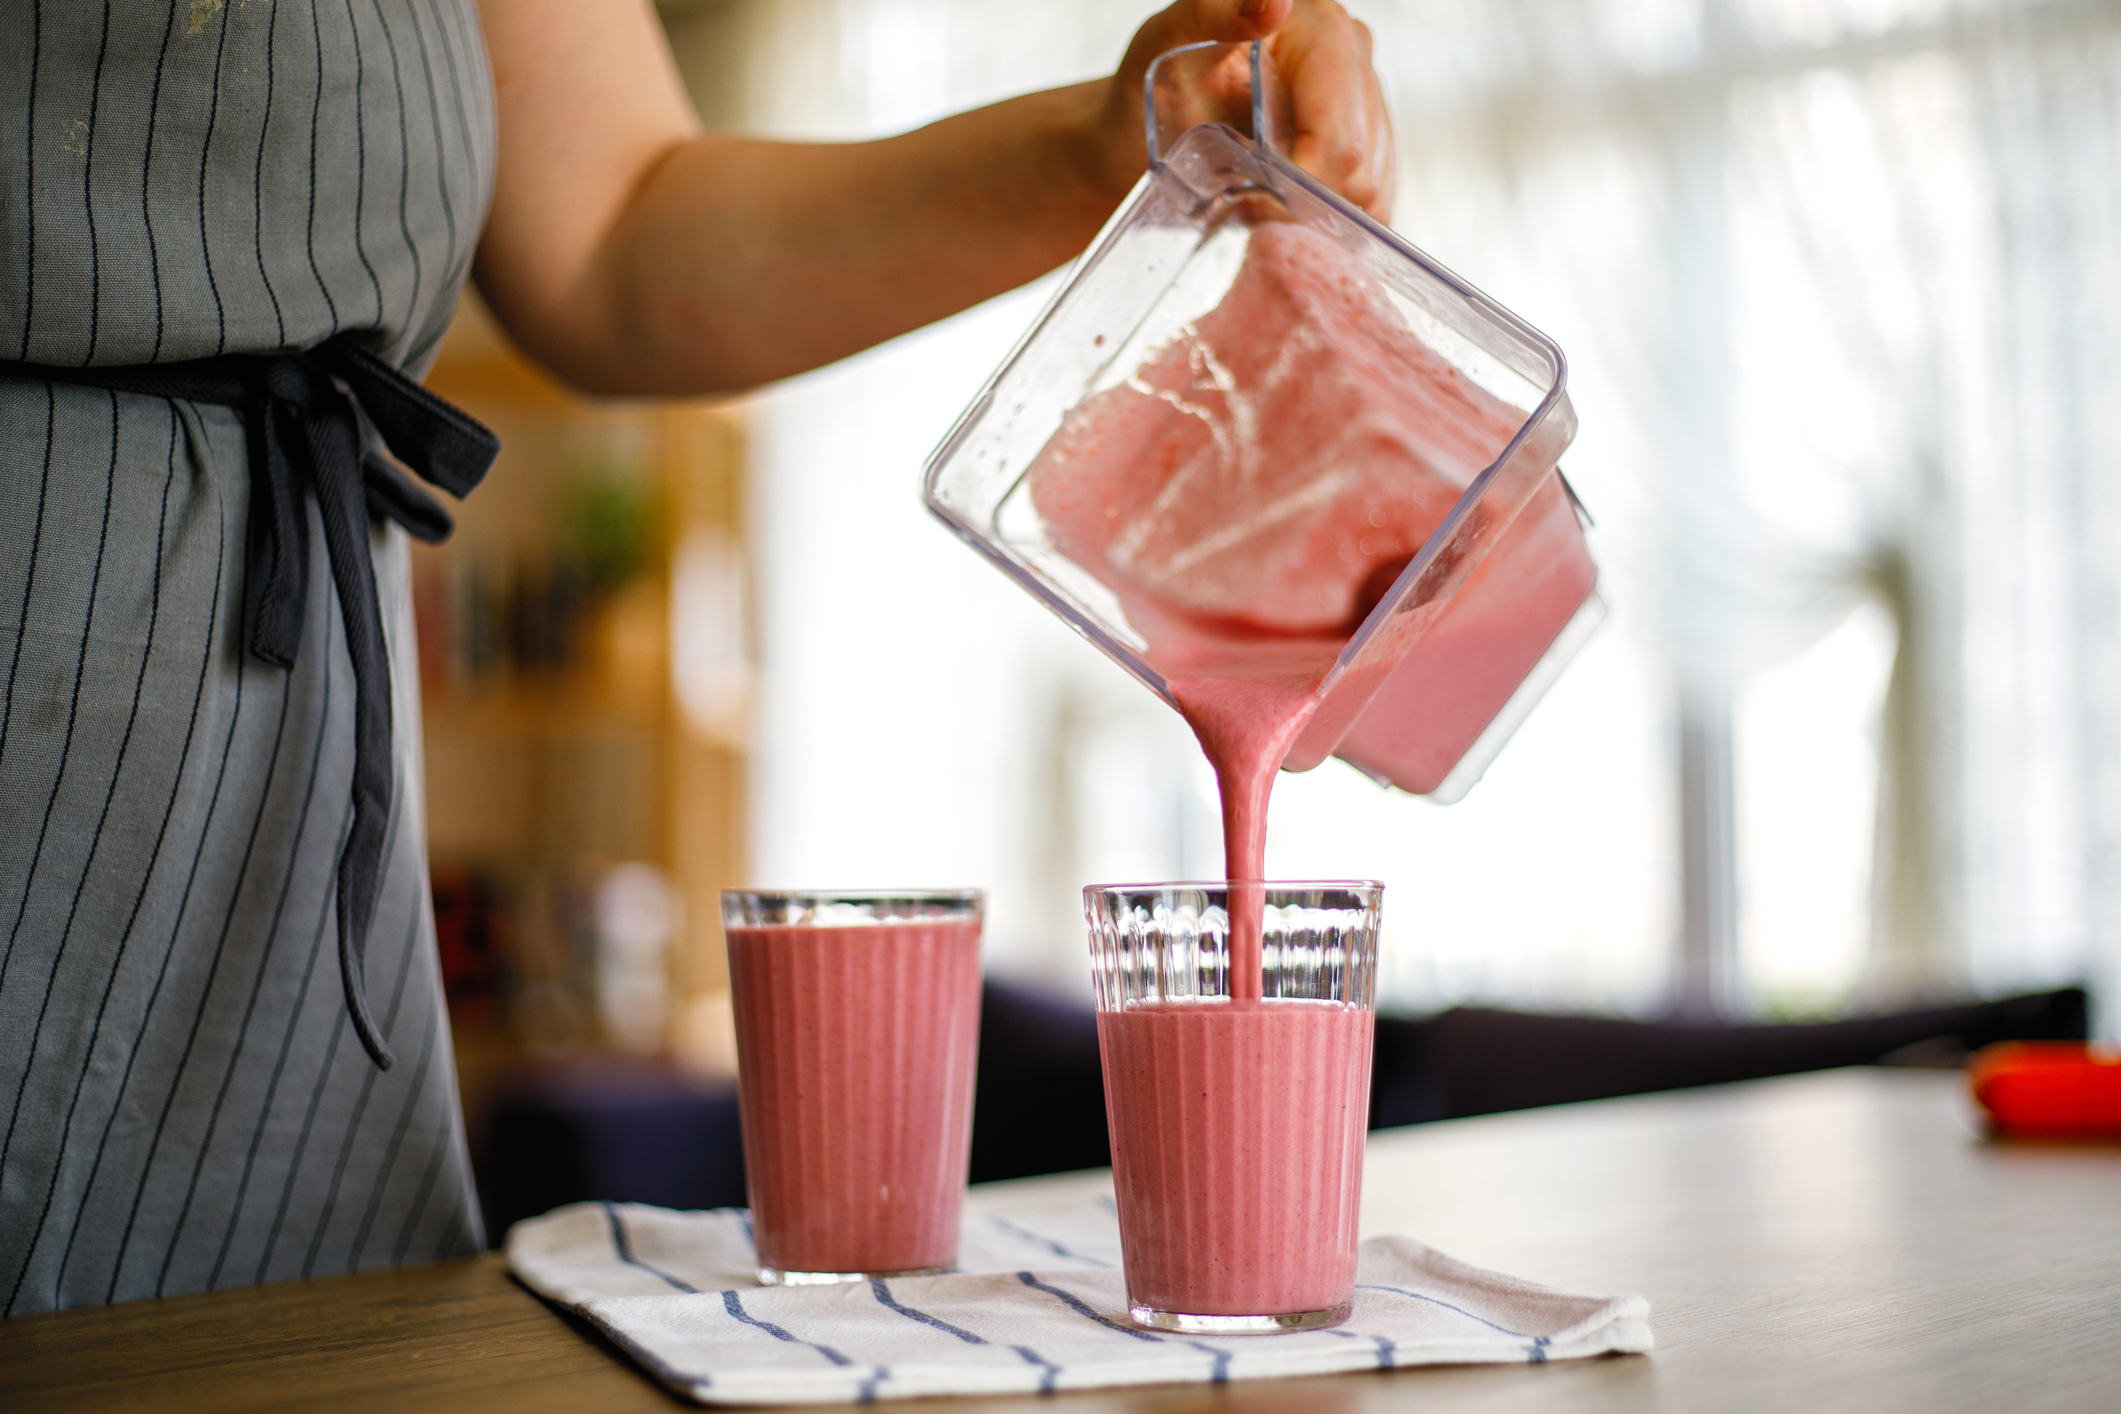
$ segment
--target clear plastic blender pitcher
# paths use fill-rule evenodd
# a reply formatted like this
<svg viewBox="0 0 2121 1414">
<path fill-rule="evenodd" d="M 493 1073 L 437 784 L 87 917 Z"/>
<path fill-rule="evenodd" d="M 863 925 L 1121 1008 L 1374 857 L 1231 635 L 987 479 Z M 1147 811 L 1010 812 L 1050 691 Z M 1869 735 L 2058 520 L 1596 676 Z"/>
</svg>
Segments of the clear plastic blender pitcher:
<svg viewBox="0 0 2121 1414">
<path fill-rule="evenodd" d="M 1604 615 L 1578 503 L 1556 466 L 1577 426 L 1556 344 L 1285 160 L 1273 147 L 1282 101 L 1264 46 L 1199 45 L 1163 56 L 1149 74 L 1147 111 L 1150 170 L 927 464 L 926 503 L 937 517 L 1160 696 L 1201 652 L 1286 659 L 1320 699 L 1284 764 L 1303 771 L 1334 754 L 1375 779 L 1447 803 L 1463 796 Z M 1199 121 L 1169 141 L 1181 114 L 1199 115 L 1219 90 L 1237 95 L 1229 122 Z M 1054 467 L 1088 467 L 1097 495 L 1072 500 Z"/>
</svg>

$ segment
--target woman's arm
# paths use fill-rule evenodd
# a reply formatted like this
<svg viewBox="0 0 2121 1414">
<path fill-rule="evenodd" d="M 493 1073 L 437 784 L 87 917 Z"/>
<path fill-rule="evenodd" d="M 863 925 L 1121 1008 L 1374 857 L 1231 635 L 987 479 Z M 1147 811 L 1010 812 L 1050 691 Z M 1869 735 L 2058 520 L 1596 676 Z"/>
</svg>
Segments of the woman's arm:
<svg viewBox="0 0 2121 1414">
<path fill-rule="evenodd" d="M 1080 251 L 1142 171 L 1141 78 L 1157 53 L 1197 39 L 1246 40 L 1269 33 L 1297 114 L 1294 160 L 1382 216 L 1390 201 L 1391 139 L 1364 29 L 1331 0 L 1182 0 L 1143 25 L 1114 78 L 1021 97 L 879 141 L 845 144 L 782 143 L 701 131 L 647 0 L 480 0 L 499 101 L 499 166 L 493 205 L 477 257 L 475 279 L 498 317 L 527 351 L 572 383 L 599 393 L 682 394 L 735 390 L 819 366 L 969 306 L 1047 271 Z"/>
</svg>

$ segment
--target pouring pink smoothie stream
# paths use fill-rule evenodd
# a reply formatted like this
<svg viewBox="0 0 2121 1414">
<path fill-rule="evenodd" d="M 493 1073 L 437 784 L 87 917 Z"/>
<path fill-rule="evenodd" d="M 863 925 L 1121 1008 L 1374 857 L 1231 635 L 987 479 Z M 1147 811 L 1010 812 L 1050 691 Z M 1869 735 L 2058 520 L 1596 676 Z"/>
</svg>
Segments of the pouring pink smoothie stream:
<svg viewBox="0 0 2121 1414">
<path fill-rule="evenodd" d="M 1250 61 L 1251 135 L 1213 121 L 1168 134 L 1153 67 L 1147 89 L 1149 175 L 928 463 L 927 503 L 954 531 L 1185 716 L 1218 777 L 1228 883 L 1086 889 L 1130 1314 L 1156 1328 L 1223 1333 L 1316 1327 L 1344 1318 L 1352 1297 L 1381 885 L 1266 883 L 1266 816 L 1275 774 L 1338 756 L 1379 781 L 1447 802 L 1462 795 L 1598 621 L 1597 575 L 1557 462 L 1576 427 L 1559 347 L 1282 159 L 1273 148 L 1284 114 L 1264 47 L 1195 46 L 1188 72 L 1229 78 Z"/>
<path fill-rule="evenodd" d="M 1369 1006 L 1262 995 L 1266 809 L 1274 779 L 1321 703 L 1320 689 L 1346 645 L 1479 473 L 1500 457 L 1525 418 L 1436 356 L 1338 242 L 1297 224 L 1268 222 L 1251 230 L 1243 263 L 1223 300 L 1128 378 L 1075 407 L 1027 471 L 1028 490 L 1057 548 L 1114 592 L 1217 774 L 1223 816 L 1229 929 L 1228 1001 L 1152 1000 L 1099 1010 L 1131 1310 L 1142 1323 L 1196 1331 L 1297 1328 L 1345 1319 L 1352 1289 L 1372 1046 Z M 1461 757 L 1589 595 L 1595 576 L 1569 501 L 1553 476 L 1372 700 L 1371 751 L 1393 760 L 1400 778 L 1433 784 Z"/>
</svg>

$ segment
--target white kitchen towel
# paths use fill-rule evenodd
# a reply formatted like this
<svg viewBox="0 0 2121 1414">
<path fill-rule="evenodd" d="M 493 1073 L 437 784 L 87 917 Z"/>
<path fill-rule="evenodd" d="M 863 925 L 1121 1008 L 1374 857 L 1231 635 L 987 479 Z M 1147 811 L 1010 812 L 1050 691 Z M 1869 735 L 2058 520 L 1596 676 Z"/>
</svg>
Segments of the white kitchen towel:
<svg viewBox="0 0 2121 1414">
<path fill-rule="evenodd" d="M 759 1286 L 746 1211 L 681 1212 L 633 1204 L 579 1203 L 513 1226 L 505 1243 L 511 1271 L 533 1291 L 586 1318 L 670 1387 L 707 1404 L 790 1405 L 956 1394 L 993 1394 L 1162 1383 L 1215 1382 L 1433 1364 L 1531 1362 L 1648 1350 L 1652 1343 L 1645 1299 L 1577 1296 L 1465 1265 L 1404 1236 L 1375 1238 L 1361 1244 L 1353 1316 L 1334 1330 L 1245 1337 L 1191 1337 L 1147 1332 L 1127 1322 L 1116 1220 L 1108 1199 L 1023 1214 L 966 1218 L 957 1274 L 804 1287 Z"/>
</svg>

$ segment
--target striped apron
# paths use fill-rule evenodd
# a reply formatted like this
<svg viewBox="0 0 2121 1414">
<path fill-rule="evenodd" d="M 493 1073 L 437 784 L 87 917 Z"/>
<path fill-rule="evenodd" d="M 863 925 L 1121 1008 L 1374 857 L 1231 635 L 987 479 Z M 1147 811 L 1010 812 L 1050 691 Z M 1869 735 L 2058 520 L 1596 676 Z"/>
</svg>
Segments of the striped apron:
<svg viewBox="0 0 2121 1414">
<path fill-rule="evenodd" d="M 299 651 L 285 668 L 246 651 L 246 587 L 255 588 L 252 455 L 242 410 L 212 402 L 23 376 L 0 378 L 0 1310 L 11 1314 L 424 1261 L 475 1251 L 484 1239 L 465 1154 L 426 880 L 418 701 L 404 533 L 385 521 L 367 527 L 388 676 L 391 781 L 366 944 L 365 996 L 387 1071 L 362 1046 L 341 985 L 337 872 L 354 819 L 357 692 L 330 555 L 313 551 L 300 566 Z M 471 0 L 18 0 L 0 61 L 0 182 L 0 362 L 68 367 L 160 364 L 311 349 L 342 333 L 390 366 L 418 373 L 432 360 L 470 263 L 492 181 L 491 84 Z M 306 490 L 291 509 L 321 550 L 328 528 Z"/>
</svg>

